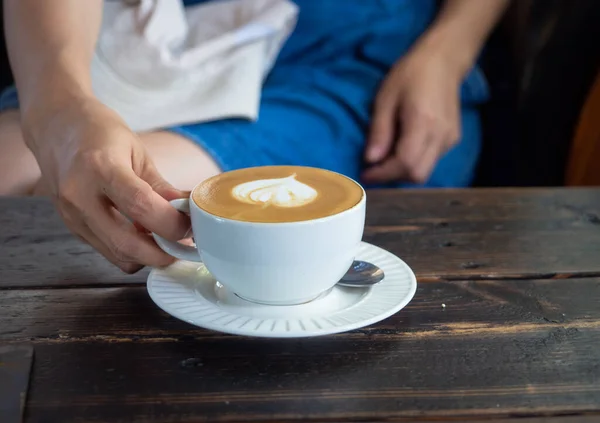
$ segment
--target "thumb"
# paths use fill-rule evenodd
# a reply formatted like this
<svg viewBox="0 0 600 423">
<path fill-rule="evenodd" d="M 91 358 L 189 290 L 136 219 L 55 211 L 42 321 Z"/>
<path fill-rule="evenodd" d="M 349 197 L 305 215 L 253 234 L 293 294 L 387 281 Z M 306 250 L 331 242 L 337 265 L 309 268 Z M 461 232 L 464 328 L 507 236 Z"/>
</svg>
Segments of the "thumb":
<svg viewBox="0 0 600 423">
<path fill-rule="evenodd" d="M 150 162 L 146 162 L 140 177 L 149 184 L 154 191 L 166 200 L 169 201 L 176 199 L 189 197 L 189 191 L 180 190 L 174 187 L 161 176 L 154 164 Z"/>
<path fill-rule="evenodd" d="M 369 136 L 365 153 L 365 160 L 369 163 L 377 163 L 384 159 L 389 153 L 392 148 L 395 137 L 397 124 L 396 119 L 396 103 L 390 93 L 381 90 L 375 102 L 370 130 Z"/>
</svg>

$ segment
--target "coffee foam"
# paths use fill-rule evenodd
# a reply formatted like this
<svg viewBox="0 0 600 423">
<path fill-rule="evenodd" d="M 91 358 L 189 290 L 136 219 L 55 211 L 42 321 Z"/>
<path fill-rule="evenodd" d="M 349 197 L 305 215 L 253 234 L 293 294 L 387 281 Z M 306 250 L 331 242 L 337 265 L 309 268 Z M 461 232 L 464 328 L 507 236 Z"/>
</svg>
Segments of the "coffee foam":
<svg viewBox="0 0 600 423">
<path fill-rule="evenodd" d="M 264 179 L 252 181 L 240 184 L 234 187 L 231 194 L 240 201 L 251 204 L 264 205 L 271 205 L 279 207 L 296 207 L 303 206 L 315 200 L 318 196 L 318 192 L 310 186 L 296 180 L 296 173 L 288 177 L 272 179 Z"/>
<path fill-rule="evenodd" d="M 192 199 L 198 207 L 215 216 L 235 220 L 262 223 L 279 223 L 303 221 L 317 219 L 337 214 L 354 207 L 363 199 L 364 191 L 356 182 L 342 175 L 322 169 L 298 166 L 265 166 L 240 169 L 223 173 L 210 178 L 198 185 L 192 193 Z"/>
</svg>

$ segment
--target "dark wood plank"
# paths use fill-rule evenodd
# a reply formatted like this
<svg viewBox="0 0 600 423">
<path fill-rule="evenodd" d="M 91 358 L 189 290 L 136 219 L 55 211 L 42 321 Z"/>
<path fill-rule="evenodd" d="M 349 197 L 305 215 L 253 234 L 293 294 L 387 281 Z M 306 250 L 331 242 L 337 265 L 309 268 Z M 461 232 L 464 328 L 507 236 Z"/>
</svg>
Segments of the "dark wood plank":
<svg viewBox="0 0 600 423">
<path fill-rule="evenodd" d="M 432 279 L 560 277 L 575 275 L 600 275 L 600 189 L 476 189 L 472 190 L 422 191 L 372 191 L 367 194 L 369 199 L 365 240 L 392 251 L 410 264 L 421 280 Z M 147 272 L 128 277 L 114 269 L 97 254 L 70 235 L 47 201 L 38 199 L 5 199 L 0 200 L 0 287 L 80 285 L 143 283 Z"/>
<path fill-rule="evenodd" d="M 362 329 L 347 336 L 358 339 L 367 339 L 363 335 L 379 334 L 418 338 L 446 336 L 493 336 L 538 330 L 569 329 L 600 329 L 600 277 L 562 280 L 466 281 L 433 282 L 419 284 L 415 297 L 407 307 L 391 318 L 374 326 Z M 171 317 L 159 309 L 150 299 L 144 287 L 125 287 L 72 289 L 14 290 L 0 291 L 0 341 L 54 340 L 80 342 L 108 339 L 122 341 L 153 340 L 162 337 L 178 339 L 225 337 L 221 334 L 201 330 Z"/>
<path fill-rule="evenodd" d="M 488 420 L 482 420 L 472 421 L 470 419 L 468 423 L 597 423 L 600 418 L 596 415 L 590 415 L 586 416 L 584 415 L 582 416 L 565 416 L 543 417 L 528 418 L 508 419 L 496 420 L 498 419 Z"/>
<path fill-rule="evenodd" d="M 591 414 L 589 415 L 582 415 L 572 416 L 574 415 L 562 416 L 534 417 L 526 417 L 516 416 L 512 418 L 504 418 L 498 419 L 494 418 L 482 420 L 476 420 L 461 418 L 457 419 L 452 417 L 429 420 L 438 423 L 453 423 L 457 422 L 474 423 L 597 423 L 600 418 L 598 415 Z M 409 421 L 415 422 L 426 421 L 423 419 L 410 419 Z"/>
<path fill-rule="evenodd" d="M 421 283 L 414 300 L 405 310 L 379 324 L 349 333 L 321 338 L 298 340 L 267 340 L 238 337 L 203 331 L 166 315 L 151 303 L 143 287 L 24 290 L 0 290 L 0 342 L 15 343 L 30 339 L 36 352 L 28 412 L 28 422 L 59 421 L 127 422 L 132 421 L 262 421 L 266 422 L 305 421 L 462 421 L 474 419 L 600 413 L 600 356 L 597 352 L 600 326 L 600 277 L 562 280 L 456 281 Z"/>
<path fill-rule="evenodd" d="M 0 287 L 47 285 L 72 285 L 119 284 L 142 280 L 143 275 L 129 276 L 121 272 L 104 259 L 90 247 L 79 240 L 68 231 L 49 200 L 40 198 L 14 198 L 0 197 Z"/>
<path fill-rule="evenodd" d="M 512 419 L 474 420 L 469 420 L 468 423 L 597 423 L 600 417 L 595 415 L 584 416 L 564 416 L 544 417 L 524 418 Z M 445 420 L 449 422 L 453 420 Z"/>
<path fill-rule="evenodd" d="M 388 249 L 402 258 L 414 268 L 420 278 L 462 278 L 553 277 L 565 277 L 578 274 L 600 275 L 600 189 L 471 189 L 463 190 L 401 192 L 379 191 L 369 192 L 368 225 L 365 232 L 365 240 Z"/>
<path fill-rule="evenodd" d="M 29 422 L 54 421 L 91 421 L 114 422 L 137 421 L 339 421 L 344 419 L 366 421 L 390 421 L 411 417 L 499 417 L 600 413 L 600 358 L 596 354 L 600 329 L 541 329 L 493 336 L 409 337 L 384 334 L 364 334 L 362 342 L 355 337 L 339 336 L 305 340 L 262 340 L 233 337 L 175 340 L 168 338 L 135 341 L 99 340 L 94 342 L 48 341 L 35 343 L 36 359 L 27 413 Z"/>
</svg>

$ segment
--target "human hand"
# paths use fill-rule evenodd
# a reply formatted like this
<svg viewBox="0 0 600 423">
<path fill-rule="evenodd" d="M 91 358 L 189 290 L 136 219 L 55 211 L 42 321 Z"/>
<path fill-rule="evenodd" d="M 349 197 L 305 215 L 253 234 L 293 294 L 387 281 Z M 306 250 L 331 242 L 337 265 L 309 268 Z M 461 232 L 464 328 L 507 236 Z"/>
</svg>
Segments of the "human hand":
<svg viewBox="0 0 600 423">
<path fill-rule="evenodd" d="M 32 119 L 25 118 L 23 126 L 26 142 L 36 157 L 42 173 L 42 181 L 69 229 L 96 249 L 110 261 L 127 273 L 134 273 L 145 265 L 163 266 L 171 263 L 174 259 L 157 247 L 148 230 L 173 241 L 183 238 L 189 227 L 189 219 L 169 205 L 168 200 L 184 197 L 186 193 L 176 190 L 159 175 L 139 139 L 115 113 L 95 99 L 85 98 L 71 101 L 65 106 L 46 110 Z"/>
<path fill-rule="evenodd" d="M 372 166 L 365 170 L 362 176 L 365 182 L 376 183 L 396 181 L 405 181 L 423 183 L 427 181 L 440 157 L 460 140 L 460 114 L 459 91 L 462 75 L 457 66 L 443 54 L 424 46 L 417 46 L 414 50 L 396 63 L 381 86 L 375 101 L 371 127 L 364 158 Z"/>
</svg>

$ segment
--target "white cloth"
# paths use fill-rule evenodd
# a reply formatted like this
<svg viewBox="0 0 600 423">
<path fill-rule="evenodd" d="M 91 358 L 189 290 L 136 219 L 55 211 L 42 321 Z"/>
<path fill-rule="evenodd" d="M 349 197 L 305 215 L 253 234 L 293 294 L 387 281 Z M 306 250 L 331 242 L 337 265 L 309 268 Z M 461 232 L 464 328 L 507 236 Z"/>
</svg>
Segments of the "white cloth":
<svg viewBox="0 0 600 423">
<path fill-rule="evenodd" d="M 94 92 L 102 102 L 117 112 L 137 132 L 193 122 L 202 122 L 230 117 L 245 118 L 254 121 L 258 116 L 261 87 L 281 48 L 295 27 L 298 11 L 295 4 L 287 0 L 219 0 L 185 8 L 181 0 L 141 0 L 133 3 L 129 1 L 105 2 L 104 17 L 95 55 L 92 62 L 92 80 Z"/>
</svg>

